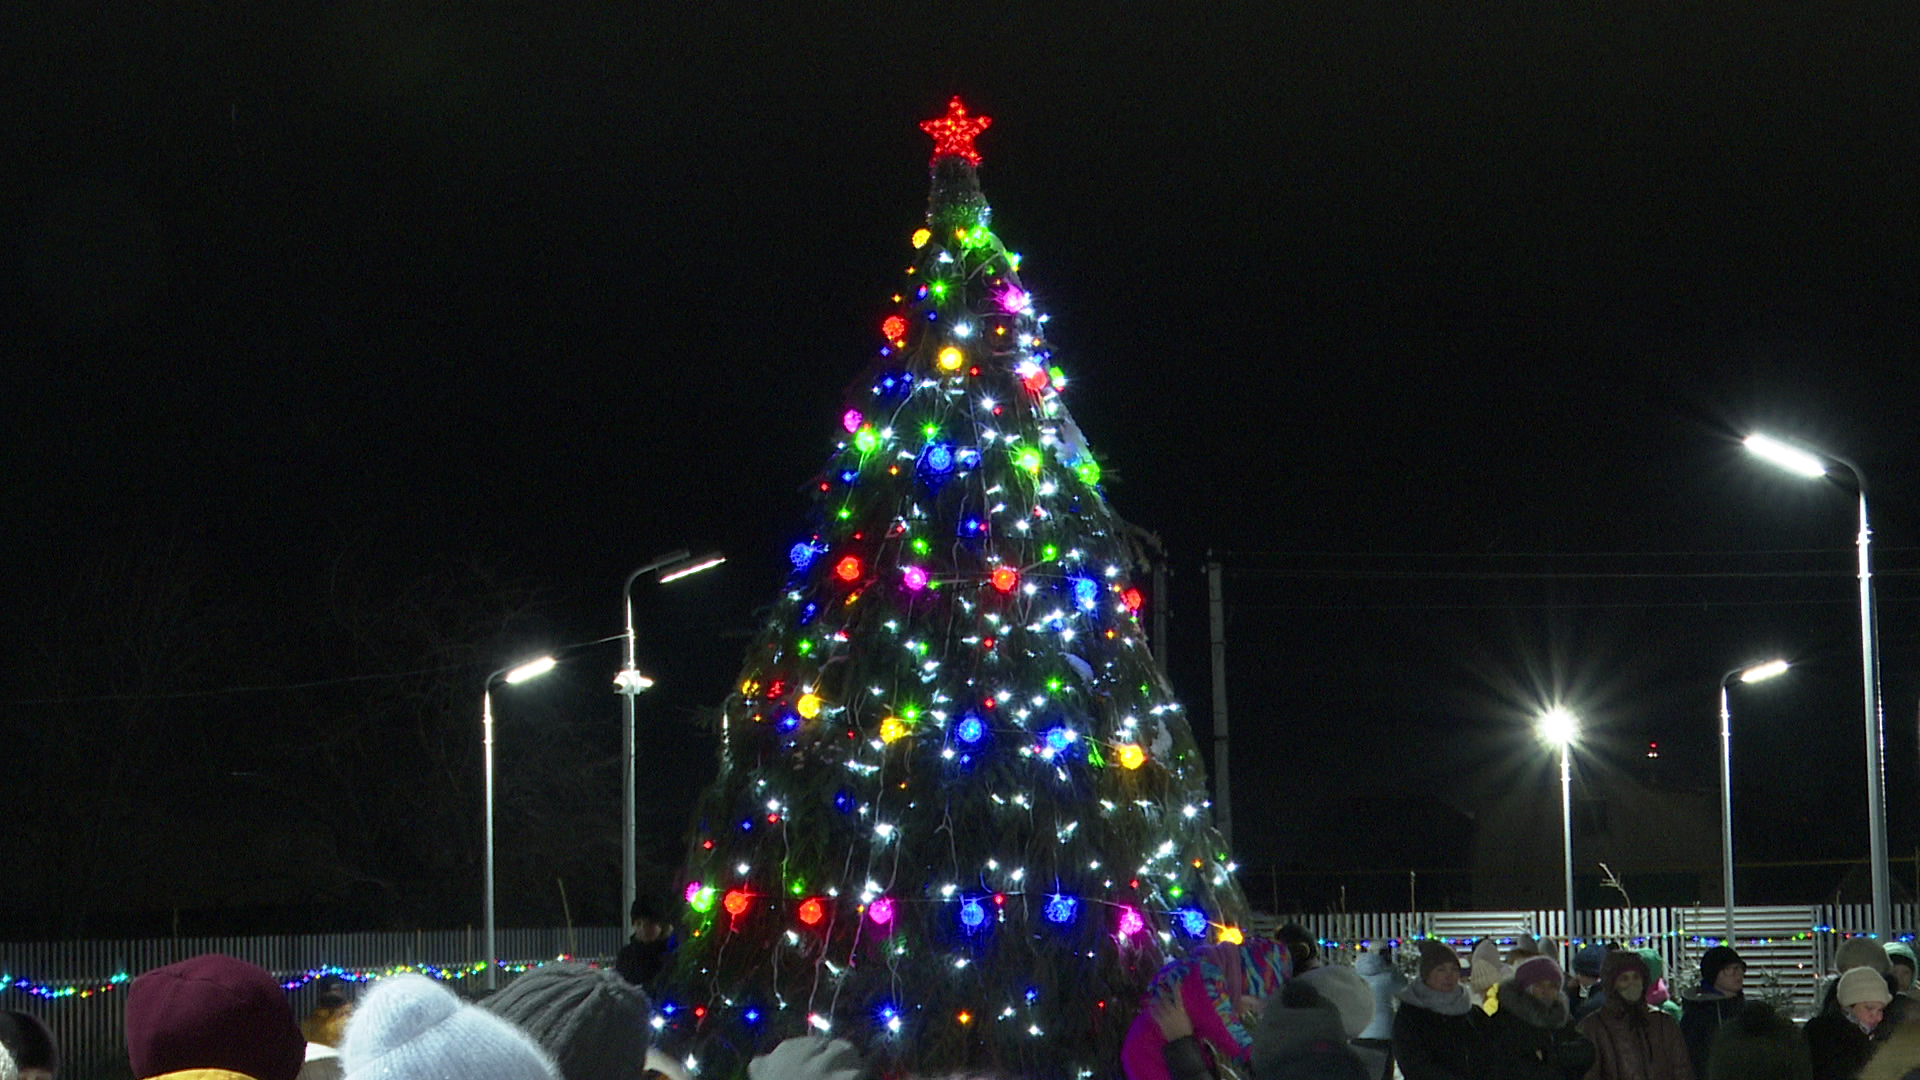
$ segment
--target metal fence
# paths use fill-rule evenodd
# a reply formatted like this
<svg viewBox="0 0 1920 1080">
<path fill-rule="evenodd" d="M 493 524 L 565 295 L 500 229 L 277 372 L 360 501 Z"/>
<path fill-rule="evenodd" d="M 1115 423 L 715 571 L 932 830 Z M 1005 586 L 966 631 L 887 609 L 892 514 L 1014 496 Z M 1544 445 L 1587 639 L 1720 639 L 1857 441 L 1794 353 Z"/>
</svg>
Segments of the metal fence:
<svg viewBox="0 0 1920 1080">
<path fill-rule="evenodd" d="M 126 1080 L 130 1075 L 123 1039 L 125 983 L 141 972 L 204 953 L 225 953 L 261 965 L 287 985 L 296 1017 L 312 1010 L 315 977 L 338 970 L 357 980 L 412 967 L 446 979 L 458 992 L 475 993 L 485 986 L 485 976 L 474 958 L 484 954 L 482 931 L 453 931 L 18 943 L 0 943 L 0 1008 L 30 1012 L 48 1022 L 63 1056 L 63 1080 Z M 611 927 L 499 930 L 498 937 L 502 957 L 501 986 L 529 967 L 562 958 L 609 964 L 625 940 L 625 930 Z"/>
<path fill-rule="evenodd" d="M 0 1008 L 28 1011 L 46 1020 L 63 1052 L 65 1080 L 129 1080 L 123 1037 L 125 984 L 133 975 L 208 951 L 230 954 L 259 964 L 286 983 L 296 1016 L 313 1008 L 313 979 L 334 970 L 362 979 L 409 967 L 440 975 L 462 992 L 477 993 L 485 982 L 473 959 L 481 953 L 478 931 L 456 931 L 0 944 Z M 1735 943 L 1748 963 L 1748 991 L 1805 1017 L 1840 940 L 1872 926 L 1868 905 L 1736 907 Z M 1463 946 L 1483 937 L 1506 938 L 1520 931 L 1565 940 L 1566 912 L 1548 911 L 1333 913 L 1254 917 L 1253 929 L 1270 935 L 1282 922 L 1297 922 L 1334 949 L 1352 950 L 1375 943 L 1433 936 Z M 1660 951 L 1676 989 L 1692 977 L 1702 952 L 1725 934 L 1723 908 L 1614 908 L 1576 912 L 1575 941 L 1615 941 Z M 625 939 L 624 929 L 598 927 L 500 931 L 503 985 L 525 968 L 561 958 L 608 964 Z M 1895 937 L 1911 939 L 1917 922 L 1915 904 L 1894 906 Z"/>
<path fill-rule="evenodd" d="M 1810 905 L 1806 906 L 1736 907 L 1734 942 L 1748 966 L 1747 993 L 1765 999 L 1803 1019 L 1809 1015 L 1821 980 L 1830 972 L 1835 950 L 1843 938 L 1868 932 L 1872 926 L 1870 905 Z M 1254 929 L 1271 935 L 1283 922 L 1296 922 L 1333 949 L 1350 951 L 1381 942 L 1435 936 L 1461 947 L 1463 958 L 1470 944 L 1486 936 L 1501 940 L 1520 932 L 1567 940 L 1565 910 L 1518 911 L 1403 913 L 1329 913 L 1255 917 Z M 1606 941 L 1653 949 L 1662 956 L 1673 993 L 1692 982 L 1703 951 L 1721 942 L 1725 932 L 1724 909 L 1715 907 L 1602 909 L 1576 912 L 1575 941 Z M 1913 939 L 1917 912 L 1914 904 L 1893 906 L 1894 937 Z"/>
</svg>

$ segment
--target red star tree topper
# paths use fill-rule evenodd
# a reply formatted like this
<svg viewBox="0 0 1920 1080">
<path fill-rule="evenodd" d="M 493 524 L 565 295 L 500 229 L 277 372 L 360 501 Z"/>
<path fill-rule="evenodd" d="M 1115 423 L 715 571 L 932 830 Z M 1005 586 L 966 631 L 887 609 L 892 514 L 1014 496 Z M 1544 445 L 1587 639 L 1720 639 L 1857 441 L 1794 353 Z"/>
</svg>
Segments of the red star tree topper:
<svg viewBox="0 0 1920 1080">
<path fill-rule="evenodd" d="M 986 116 L 971 117 L 958 96 L 951 99 L 948 112 L 945 116 L 921 122 L 920 127 L 935 139 L 933 160 L 950 155 L 959 157 L 977 167 L 982 159 L 974 146 L 974 139 L 991 125 L 991 118 Z"/>
</svg>

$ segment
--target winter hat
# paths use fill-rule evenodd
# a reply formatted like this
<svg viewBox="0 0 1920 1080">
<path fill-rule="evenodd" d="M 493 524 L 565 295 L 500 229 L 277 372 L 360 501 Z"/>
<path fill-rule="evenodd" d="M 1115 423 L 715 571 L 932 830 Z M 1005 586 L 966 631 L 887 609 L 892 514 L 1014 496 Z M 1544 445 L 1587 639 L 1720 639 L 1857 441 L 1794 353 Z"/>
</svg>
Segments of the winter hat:
<svg viewBox="0 0 1920 1080">
<path fill-rule="evenodd" d="M 1450 963 L 1457 967 L 1461 967 L 1459 955 L 1449 944 L 1437 938 L 1425 938 L 1418 941 L 1419 956 L 1418 971 L 1419 980 L 1423 982 L 1432 971 L 1442 965 Z"/>
<path fill-rule="evenodd" d="M 42 1069 L 57 1074 L 59 1065 L 58 1049 L 50 1029 L 37 1017 L 30 1013 L 19 1011 L 0 1012 L 0 1047 L 7 1051 L 19 1069 Z"/>
<path fill-rule="evenodd" d="M 1481 994 L 1485 994 L 1512 972 L 1501 960 L 1498 943 L 1493 938 L 1482 938 L 1471 951 L 1469 981 L 1472 988 Z"/>
<path fill-rule="evenodd" d="M 1620 975 L 1628 971 L 1635 971 L 1640 974 L 1644 987 L 1651 988 L 1654 979 L 1645 958 L 1636 950 L 1622 949 L 1610 952 L 1604 960 L 1600 975 L 1602 988 L 1611 996 L 1613 988 Z"/>
<path fill-rule="evenodd" d="M 1860 936 L 1846 939 L 1838 948 L 1835 959 L 1836 969 L 1842 972 L 1859 967 L 1869 967 L 1883 975 L 1890 973 L 1891 965 L 1885 947 L 1878 941 L 1869 937 Z"/>
<path fill-rule="evenodd" d="M 1885 1006 L 1891 999 L 1884 976 L 1868 967 L 1855 967 L 1842 974 L 1833 993 L 1843 1009 L 1863 1002 L 1873 1002 Z"/>
<path fill-rule="evenodd" d="M 148 1078 L 190 1069 L 223 1069 L 261 1080 L 295 1080 L 304 1060 L 305 1041 L 298 1028 L 284 989 L 267 971 L 251 963 L 220 954 L 205 954 L 146 972 L 132 982 L 125 1004 L 125 1041 L 134 1076 Z"/>
<path fill-rule="evenodd" d="M 1591 977 L 1598 977 L 1605 960 L 1610 951 L 1604 944 L 1594 943 L 1583 947 L 1576 952 L 1572 962 L 1575 973 Z"/>
<path fill-rule="evenodd" d="M 485 1001 L 483 1008 L 519 1026 L 553 1057 L 564 1080 L 632 1080 L 636 1064 L 644 1060 L 648 1046 L 650 1004 L 644 992 L 611 971 L 576 963 L 556 963 L 528 973 Z"/>
<path fill-rule="evenodd" d="M 1307 982 L 1304 976 L 1287 985 L 1276 1001 L 1270 1001 L 1259 1017 L 1251 1058 L 1255 1077 L 1281 1076 L 1292 1080 L 1368 1080 L 1367 1070 L 1350 1048 L 1339 1011 L 1322 998 L 1315 986 L 1327 984 Z"/>
<path fill-rule="evenodd" d="M 845 1040 L 813 1035 L 802 1035 L 785 1040 L 769 1053 L 753 1059 L 748 1066 L 749 1080 L 863 1080 L 870 1075 L 857 1049 Z"/>
<path fill-rule="evenodd" d="M 1508 953 L 1508 962 L 1517 965 L 1519 961 L 1534 956 L 1545 955 L 1553 951 L 1553 943 L 1550 938 L 1540 937 L 1524 932 L 1518 932 L 1513 935 L 1513 942 Z"/>
<path fill-rule="evenodd" d="M 377 981 L 360 1001 L 349 1024 L 342 1051 L 346 1075 L 354 1080 L 437 1080 L 446 1076 L 466 1080 L 557 1080 L 559 1072 L 532 1039 L 508 1022 L 477 1006 L 465 1004 L 437 981 L 418 974 L 399 974 Z M 636 1058 L 631 1067 L 636 1073 L 640 1064 Z"/>
<path fill-rule="evenodd" d="M 1889 958 L 1890 966 L 1904 964 L 1911 972 L 1920 969 L 1920 962 L 1916 962 L 1916 955 L 1912 947 L 1903 942 L 1888 942 L 1883 947 Z"/>
<path fill-rule="evenodd" d="M 1515 983 L 1523 991 L 1536 984 L 1549 982 L 1557 989 L 1564 985 L 1564 975 L 1558 964 L 1550 957 L 1544 955 L 1527 958 L 1515 969 L 1513 977 Z"/>
<path fill-rule="evenodd" d="M 1731 946 L 1720 945 L 1709 949 L 1703 954 L 1700 964 L 1700 983 L 1702 987 L 1712 988 L 1723 969 L 1736 964 L 1745 967 L 1745 962 Z"/>
<path fill-rule="evenodd" d="M 1376 1004 L 1372 989 L 1354 968 L 1338 963 L 1311 969 L 1296 978 L 1311 985 L 1323 1001 L 1336 1009 L 1348 1039 L 1355 1038 L 1371 1023 Z"/>
</svg>

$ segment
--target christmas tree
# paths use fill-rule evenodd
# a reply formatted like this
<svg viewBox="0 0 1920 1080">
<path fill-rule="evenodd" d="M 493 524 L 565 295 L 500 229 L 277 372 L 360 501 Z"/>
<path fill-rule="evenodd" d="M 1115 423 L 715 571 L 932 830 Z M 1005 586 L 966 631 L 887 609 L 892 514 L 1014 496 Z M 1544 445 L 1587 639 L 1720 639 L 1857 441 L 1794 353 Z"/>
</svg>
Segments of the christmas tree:
<svg viewBox="0 0 1920 1080">
<path fill-rule="evenodd" d="M 1119 1049 L 1145 987 L 1164 962 L 1195 945 L 1239 938 L 1246 908 L 1210 814 L 1202 765 L 1186 720 L 1144 638 L 1127 529 L 1100 494 L 1101 468 L 1061 400 L 1067 377 L 1053 364 L 1045 326 L 979 190 L 974 138 L 991 123 L 954 100 L 946 116 L 921 125 L 935 138 L 928 212 L 871 367 L 849 387 L 833 454 L 812 485 L 811 531 L 791 547 L 792 573 L 723 710 L 718 777 L 695 812 L 681 946 L 661 1003 L 666 1043 L 708 1075 L 742 1075 L 747 1056 L 809 1029 L 851 1039 L 892 1075 L 987 1068 L 1025 1077 L 1118 1076 Z"/>
</svg>

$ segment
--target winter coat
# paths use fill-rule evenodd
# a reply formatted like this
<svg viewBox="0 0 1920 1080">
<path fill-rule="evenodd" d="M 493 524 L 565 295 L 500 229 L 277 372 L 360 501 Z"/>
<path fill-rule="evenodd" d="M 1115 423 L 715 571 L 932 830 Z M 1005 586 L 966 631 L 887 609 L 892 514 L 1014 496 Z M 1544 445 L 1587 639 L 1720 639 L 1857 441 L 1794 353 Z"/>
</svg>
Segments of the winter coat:
<svg viewBox="0 0 1920 1080">
<path fill-rule="evenodd" d="M 1285 946 L 1266 938 L 1251 938 L 1241 945 L 1216 944 L 1165 965 L 1153 980 L 1148 997 L 1165 988 L 1176 988 L 1194 1027 L 1194 1038 L 1209 1045 L 1213 1053 L 1243 1064 L 1249 1059 L 1253 1035 L 1238 1015 L 1238 999 L 1243 996 L 1266 1000 L 1292 977 L 1291 959 Z M 1129 1028 L 1122 1050 L 1122 1067 L 1129 1080 L 1173 1080 L 1163 1048 L 1168 1042 L 1144 1005 Z"/>
<path fill-rule="evenodd" d="M 1803 1030 L 1812 1061 L 1814 1080 L 1853 1080 L 1873 1057 L 1874 1045 L 1868 1033 L 1862 1030 L 1847 1013 L 1836 1011 L 1820 1013 L 1808 1020 Z"/>
<path fill-rule="evenodd" d="M 1712 1042 L 1722 1026 L 1738 1013 L 1745 1004 L 1744 995 L 1728 996 L 1704 987 L 1688 991 L 1682 995 L 1680 1024 L 1695 1076 L 1705 1078 Z"/>
<path fill-rule="evenodd" d="M 1578 1029 L 1594 1044 L 1596 1060 L 1586 1080 L 1695 1080 L 1686 1043 L 1678 1024 L 1663 1011 L 1643 1004 L 1615 1000 L 1578 1023 Z"/>
<path fill-rule="evenodd" d="M 1469 989 L 1461 984 L 1452 995 L 1442 994 L 1421 983 L 1413 983 L 1398 994 L 1399 1006 L 1393 1018 L 1391 1037 L 1394 1058 L 1405 1080 L 1479 1080 L 1488 1058 L 1483 1029 L 1489 1019 L 1472 1003 Z"/>
<path fill-rule="evenodd" d="M 1391 1036 L 1396 995 L 1409 985 L 1407 978 L 1398 971 L 1378 952 L 1368 951 L 1357 957 L 1353 967 L 1373 991 L 1375 1006 L 1371 1023 L 1355 1037 L 1363 1039 L 1386 1039 Z"/>
<path fill-rule="evenodd" d="M 1490 1065 L 1484 1074 L 1490 1080 L 1578 1080 L 1594 1065 L 1594 1046 L 1574 1028 L 1565 994 L 1561 992 L 1551 1004 L 1541 1004 L 1510 978 L 1497 987 L 1501 1008 L 1485 1024 Z"/>
</svg>

